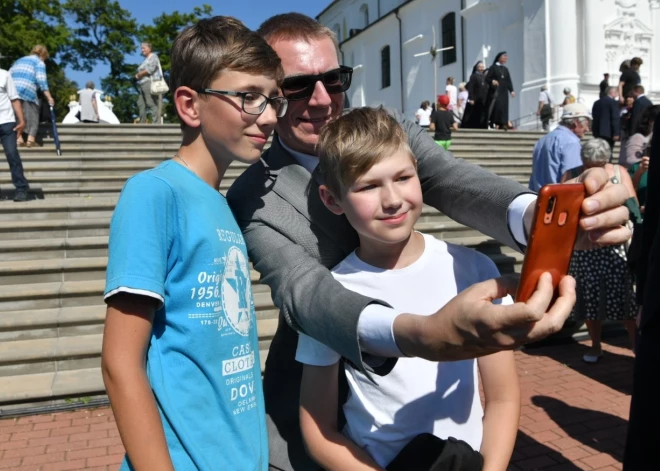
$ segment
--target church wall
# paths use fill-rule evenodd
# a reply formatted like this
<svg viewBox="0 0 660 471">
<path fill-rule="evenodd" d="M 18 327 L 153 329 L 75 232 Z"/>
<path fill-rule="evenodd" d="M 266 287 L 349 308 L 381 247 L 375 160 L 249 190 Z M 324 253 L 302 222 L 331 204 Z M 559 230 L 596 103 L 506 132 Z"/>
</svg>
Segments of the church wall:
<svg viewBox="0 0 660 471">
<path fill-rule="evenodd" d="M 354 38 L 342 43 L 343 62 L 354 68 L 352 84 L 348 92 L 351 107 L 384 105 L 401 109 L 401 85 L 400 74 L 401 66 L 399 59 L 400 46 L 398 28 L 398 21 L 394 15 L 390 15 L 374 26 L 361 33 Z M 381 51 L 386 46 L 390 46 L 390 85 L 382 89 L 381 64 Z"/>
<path fill-rule="evenodd" d="M 461 32 L 461 25 L 459 12 L 460 0 L 438 2 L 434 0 L 420 0 L 410 3 L 401 8 L 398 13 L 402 25 L 401 36 L 399 38 L 399 22 L 394 14 L 341 45 L 345 63 L 356 68 L 351 88 L 348 95 L 351 106 L 384 104 L 404 111 L 412 119 L 421 102 L 425 100 L 434 101 L 434 94 L 444 94 L 447 77 L 454 76 L 456 87 L 463 79 L 462 67 Z M 433 40 L 432 27 L 435 27 L 436 47 L 441 46 L 441 19 L 449 12 L 456 12 L 455 22 L 457 45 L 456 62 L 446 65 L 442 65 L 442 52 L 438 53 L 435 60 L 431 61 L 431 54 L 414 58 L 415 54 L 429 52 Z M 382 46 L 390 44 L 391 58 L 391 86 L 386 89 L 380 89 L 381 72 L 380 53 Z M 401 78 L 399 70 L 399 49 L 403 42 L 403 102 L 401 95 Z M 438 68 L 435 73 L 438 87 L 434 86 L 434 66 Z"/>
<path fill-rule="evenodd" d="M 508 51 L 509 58 L 508 66 L 518 96 L 510 101 L 510 118 L 523 129 L 538 127 L 536 112 L 540 88 L 547 83 L 556 104 L 563 102 L 563 88 L 570 87 L 577 99 L 590 107 L 598 97 L 598 86 L 604 72 L 610 72 L 610 85 L 618 85 L 620 62 L 635 56 L 642 57 L 641 79 L 651 100 L 660 104 L 660 0 L 463 0 L 415 0 L 402 5 L 398 12 L 403 27 L 400 40 L 398 22 L 393 14 L 355 37 L 344 42 L 345 62 L 364 67 L 355 71 L 354 84 L 348 97 L 353 105 L 382 103 L 401 109 L 411 118 L 422 100 L 432 100 L 434 93 L 433 72 L 437 72 L 437 92 L 443 94 L 446 76 L 455 76 L 456 84 L 467 79 L 475 62 L 483 59 L 489 67 L 498 51 Z M 436 27 L 437 43 L 441 44 L 440 18 L 449 11 L 456 11 L 457 63 L 441 67 L 441 52 L 436 60 L 438 68 L 434 69 L 430 56 L 414 57 L 417 53 L 429 51 L 431 43 L 431 24 Z M 385 43 L 391 46 L 392 85 L 386 90 L 380 90 L 380 50 Z M 352 15 L 350 8 L 358 8 L 364 0 L 346 0 L 337 4 L 342 7 L 327 13 Z M 403 92 L 401 97 L 398 48 L 402 41 Z M 401 0 L 381 1 L 381 9 L 395 7 Z M 466 30 L 463 41 L 461 29 L 464 24 Z"/>
<path fill-rule="evenodd" d="M 400 14 L 402 21 L 402 26 L 404 76 L 405 114 L 412 118 L 423 100 L 427 100 L 433 103 L 436 95 L 445 93 L 446 81 L 449 76 L 454 77 L 454 85 L 458 87 L 459 83 L 464 81 L 462 62 L 461 33 L 460 0 L 447 0 L 440 2 L 436 0 L 418 0 L 402 8 Z M 416 54 L 430 51 L 433 40 L 433 29 L 435 29 L 436 47 L 442 47 L 442 32 L 441 21 L 444 16 L 451 12 L 455 12 L 456 42 L 456 61 L 443 66 L 443 53 L 439 51 L 433 61 L 430 54 L 414 58 Z M 421 38 L 410 40 L 421 34 Z M 434 87 L 434 78 L 437 82 Z"/>
<path fill-rule="evenodd" d="M 365 29 L 365 18 L 364 9 L 368 11 L 368 17 L 369 25 L 378 19 L 378 0 L 344 0 L 335 4 L 325 12 L 318 18 L 320 22 L 334 31 L 339 30 L 338 39 L 341 42 L 349 38 L 351 29 Z"/>
</svg>

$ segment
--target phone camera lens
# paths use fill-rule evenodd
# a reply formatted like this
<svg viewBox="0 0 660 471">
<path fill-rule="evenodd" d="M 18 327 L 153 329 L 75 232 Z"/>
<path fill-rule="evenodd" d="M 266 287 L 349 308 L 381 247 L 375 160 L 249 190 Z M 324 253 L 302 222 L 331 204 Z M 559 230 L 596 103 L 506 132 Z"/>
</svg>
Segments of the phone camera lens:
<svg viewBox="0 0 660 471">
<path fill-rule="evenodd" d="M 554 208 L 556 198 L 554 196 L 549 199 L 547 208 L 546 209 L 546 213 L 548 214 L 552 213 L 552 212 Z"/>
</svg>

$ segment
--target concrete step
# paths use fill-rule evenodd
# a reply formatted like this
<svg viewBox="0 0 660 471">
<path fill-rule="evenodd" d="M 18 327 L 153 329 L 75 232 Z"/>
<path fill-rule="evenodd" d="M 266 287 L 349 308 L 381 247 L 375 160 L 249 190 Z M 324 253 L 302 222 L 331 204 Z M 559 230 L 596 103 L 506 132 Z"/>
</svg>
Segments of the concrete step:
<svg viewBox="0 0 660 471">
<path fill-rule="evenodd" d="M 96 280 L 49 282 L 12 285 L 0 285 L 0 317 L 6 312 L 41 310 L 85 306 L 94 306 L 102 303 L 103 294 L 105 283 L 104 279 Z M 273 306 L 268 286 L 255 284 L 254 299 L 257 318 L 273 318 L 277 316 L 277 311 Z"/>
<path fill-rule="evenodd" d="M 9 285 L 30 285 L 38 283 L 45 283 L 75 281 L 105 280 L 105 275 L 107 264 L 107 256 L 95 257 L 55 258 L 28 260 L 0 261 L 0 286 Z M 259 275 L 255 270 L 251 270 L 251 279 L 255 291 L 263 291 L 264 286 L 259 284 Z"/>
<path fill-rule="evenodd" d="M 0 405 L 15 402 L 26 402 L 54 397 L 86 396 L 105 392 L 100 374 L 100 360 L 102 340 L 102 322 L 99 332 L 81 335 L 61 336 L 45 338 L 14 340 L 5 340 L 0 343 Z M 262 372 L 264 367 L 268 349 L 277 328 L 278 318 L 271 319 L 259 319 L 257 323 Z M 94 310 L 99 313 L 105 314 L 105 306 L 95 306 Z M 65 317 L 59 317 L 63 321 L 62 325 L 66 325 Z"/>
<path fill-rule="evenodd" d="M 11 376 L 0 377 L 0 404 L 9 410 L 13 405 L 32 403 L 64 398 L 85 398 L 97 395 L 105 394 L 105 388 L 102 377 L 101 368 L 99 366 L 89 368 Z M 260 350 L 261 371 L 264 371 L 268 350 Z"/>
</svg>

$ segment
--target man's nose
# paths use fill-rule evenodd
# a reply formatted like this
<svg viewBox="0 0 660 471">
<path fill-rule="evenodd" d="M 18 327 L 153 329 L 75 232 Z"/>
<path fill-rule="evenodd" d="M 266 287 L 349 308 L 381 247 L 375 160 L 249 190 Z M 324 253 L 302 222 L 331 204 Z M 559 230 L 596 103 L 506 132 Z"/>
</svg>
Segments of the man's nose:
<svg viewBox="0 0 660 471">
<path fill-rule="evenodd" d="M 318 80 L 315 84 L 315 87 L 312 95 L 309 100 L 309 106 L 329 106 L 332 102 L 331 98 L 326 89 L 322 81 Z"/>
</svg>

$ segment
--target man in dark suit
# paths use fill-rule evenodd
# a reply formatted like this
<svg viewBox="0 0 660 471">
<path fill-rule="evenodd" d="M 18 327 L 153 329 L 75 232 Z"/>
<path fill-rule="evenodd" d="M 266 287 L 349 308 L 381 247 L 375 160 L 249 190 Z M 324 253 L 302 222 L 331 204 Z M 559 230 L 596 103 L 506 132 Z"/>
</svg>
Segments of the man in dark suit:
<svg viewBox="0 0 660 471">
<path fill-rule="evenodd" d="M 637 268 L 637 302 L 643 307 L 638 317 L 639 337 L 636 352 L 632 398 L 624 460 L 623 471 L 643 471 L 660 469 L 660 454 L 657 449 L 660 442 L 660 293 L 658 289 L 660 285 L 660 120 L 656 120 L 651 145 L 651 151 L 648 174 L 648 193 L 642 230 L 642 247 Z"/>
<path fill-rule="evenodd" d="M 619 105 L 616 99 L 617 91 L 615 87 L 608 87 L 606 95 L 595 102 L 592 109 L 592 130 L 594 137 L 604 139 L 610 144 L 610 148 L 613 149 L 614 143 L 620 139 L 620 126 Z"/>
<path fill-rule="evenodd" d="M 306 455 L 299 427 L 298 403 L 302 368 L 295 360 L 298 330 L 334 349 L 366 375 L 387 374 L 400 356 L 417 356 L 433 361 L 473 358 L 545 337 L 560 328 L 574 303 L 574 288 L 566 279 L 559 300 L 549 307 L 553 288 L 544 286 L 537 293 L 535 307 L 520 303 L 504 307 L 483 301 L 490 296 L 499 297 L 515 288 L 502 279 L 492 280 L 470 287 L 436 313 L 427 316 L 399 312 L 382 302 L 350 291 L 333 278 L 329 270 L 355 250 L 359 238 L 344 216 L 333 215 L 320 200 L 315 146 L 322 126 L 342 113 L 345 93 L 351 84 L 352 68 L 340 66 L 335 33 L 307 16 L 291 12 L 268 19 L 258 31 L 280 56 L 285 75 L 282 90 L 290 101 L 286 116 L 279 119 L 272 145 L 263 155 L 261 161 L 247 169 L 232 186 L 226 196 L 244 235 L 252 263 L 270 289 L 281 318 L 269 351 L 264 377 L 271 470 L 317 471 L 319 467 Z M 429 133 L 394 110 L 387 110 L 404 128 L 417 163 L 425 201 L 454 219 L 520 250 L 526 243 L 536 197 L 519 184 L 459 159 L 436 144 Z M 591 169 L 584 177 L 589 196 L 582 207 L 587 211 L 591 202 L 596 204 L 582 220 L 594 241 L 601 243 L 623 243 L 630 233 L 619 225 L 627 218 L 627 209 L 621 206 L 628 195 L 622 185 L 607 185 L 608 175 L 601 169 Z"/>
<path fill-rule="evenodd" d="M 644 87 L 641 85 L 636 85 L 633 89 L 633 95 L 635 98 L 632 109 L 631 114 L 630 123 L 630 136 L 638 132 L 637 127 L 641 119 L 642 114 L 648 107 L 652 106 L 652 102 L 644 95 L 645 91 Z"/>
</svg>

